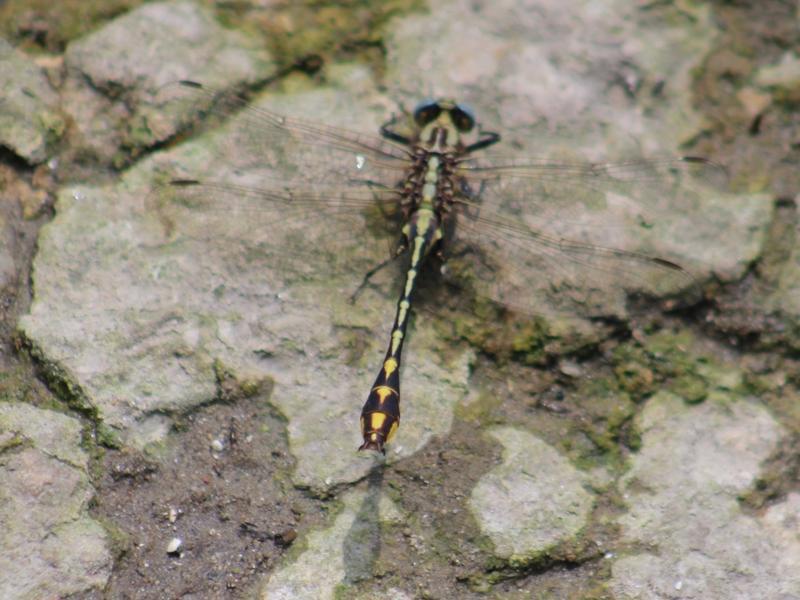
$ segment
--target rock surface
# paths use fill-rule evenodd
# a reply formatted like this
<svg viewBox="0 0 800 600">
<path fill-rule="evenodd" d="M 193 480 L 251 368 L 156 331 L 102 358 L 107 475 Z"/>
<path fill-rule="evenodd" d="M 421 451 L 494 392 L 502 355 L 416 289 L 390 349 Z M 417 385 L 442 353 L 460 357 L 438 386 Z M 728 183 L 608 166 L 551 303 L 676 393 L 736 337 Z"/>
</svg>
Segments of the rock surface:
<svg viewBox="0 0 800 600">
<path fill-rule="evenodd" d="M 329 513 L 317 519 L 259 589 L 263 597 L 331 597 L 353 589 L 354 597 L 438 595 L 426 588 L 446 580 L 438 596 L 480 594 L 484 569 L 510 568 L 514 589 L 497 582 L 497 593 L 534 593 L 552 575 L 554 597 L 597 585 L 621 598 L 677 598 L 798 596 L 798 494 L 790 493 L 757 514 L 738 503 L 788 433 L 759 399 L 721 384 L 699 405 L 662 391 L 637 408 L 642 444 L 619 483 L 628 513 L 615 517 L 619 539 L 602 540 L 611 574 L 582 563 L 567 571 L 528 572 L 556 548 L 592 541 L 593 507 L 606 501 L 567 454 L 578 445 L 608 450 L 593 439 L 546 440 L 545 426 L 505 422 L 491 409 L 502 401 L 488 380 L 507 377 L 510 396 L 528 412 L 552 420 L 525 386 L 538 375 L 520 363 L 513 376 L 485 368 L 495 355 L 464 343 L 463 324 L 443 319 L 429 300 L 411 324 L 403 367 L 403 424 L 383 468 L 395 477 L 383 491 L 362 490 L 375 461 L 358 455 L 358 414 L 383 354 L 402 275 L 398 264 L 379 271 L 354 304 L 349 301 L 368 269 L 390 255 L 395 242 L 371 211 L 317 214 L 300 208 L 268 213 L 253 194 L 220 193 L 217 204 L 165 208 L 156 182 L 168 177 L 210 177 L 244 186 L 267 185 L 278 195 L 287 181 L 348 186 L 351 200 L 350 173 L 372 181 L 386 166 L 363 155 L 304 150 L 322 156 L 308 172 L 266 169 L 264 157 L 294 143 L 265 135 L 259 147 L 252 126 L 270 119 L 241 113 L 156 151 L 198 112 L 194 104 L 175 112 L 159 100 L 167 82 L 189 77 L 228 90 L 276 76 L 282 82 L 252 99 L 255 107 L 349 128 L 370 141 L 399 100 L 408 106 L 426 95 L 455 97 L 472 105 L 483 126 L 505 136 L 487 156 L 536 156 L 540 162 L 676 156 L 682 144 L 705 135 L 703 118 L 692 109 L 691 71 L 700 67 L 719 33 L 709 8 L 686 5 L 666 9 L 664 20 L 628 2 L 434 2 L 425 14 L 401 14 L 384 25 L 386 61 L 382 80 L 360 63 L 326 65 L 319 81 L 277 73 L 271 57 L 246 35 L 226 29 L 209 13 L 190 2 L 148 3 L 69 45 L 62 105 L 75 124 L 75 148 L 105 164 L 120 164 L 151 151 L 114 186 L 71 185 L 61 190 L 54 218 L 40 236 L 34 274 L 34 302 L 19 327 L 68 403 L 118 435 L 122 445 L 154 453 L 175 438 L 183 418 L 207 403 L 229 399 L 224 385 L 231 378 L 243 389 L 274 386 L 268 401 L 283 419 L 294 469 L 284 485 L 311 491 Z M 0 492 L 8 526 L 0 543 L 0 595 L 30 597 L 89 593 L 102 589 L 112 573 L 107 536 L 85 511 L 92 494 L 77 419 L 15 403 L 0 403 Z M 556 241 L 563 236 L 660 256 L 685 266 L 702 282 L 739 280 L 761 255 L 773 214 L 769 198 L 752 194 L 722 194 L 703 181 L 672 205 L 666 179 L 648 180 L 644 171 L 619 188 L 602 179 L 570 180 L 569 169 L 545 169 L 541 187 L 518 186 L 516 191 L 553 191 L 551 196 L 519 193 L 512 200 L 536 202 L 542 208 L 527 225 L 547 227 Z M 43 128 L 40 115 L 56 104 L 41 72 L 14 52 L 0 47 L 4 66 L 25 77 L 38 102 L 21 112 L 17 95 L 0 104 L 0 142 L 32 164 L 47 158 L 47 132 L 60 130 L 56 117 Z M 448 452 L 469 454 L 469 435 L 453 433 L 465 421 L 503 446 L 499 463 L 467 470 L 477 485 L 453 492 L 460 508 L 438 522 L 431 518 L 464 474 L 448 471 Z M 622 323 L 631 316 L 615 272 L 607 269 L 602 294 L 588 302 Z M 798 318 L 795 245 L 772 301 L 790 319 Z M 553 243 L 540 277 L 522 283 L 552 301 L 551 281 L 570 278 Z M 452 522 L 459 544 L 416 548 L 417 532 L 432 522 L 443 530 Z M 764 70 L 758 85 L 791 86 L 796 60 L 789 55 L 774 71 Z M 439 476 L 409 476 L 406 464 L 432 445 Z M 601 379 L 588 362 L 564 374 L 582 380 Z M 29 576 L 8 576 L 23 557 L 33 565 Z M 461 414 L 466 395 L 476 397 L 474 413 Z M 581 399 L 588 407 L 606 400 L 599 392 Z M 490 180 L 486 191 L 502 193 L 502 185 Z M 419 509 L 401 513 L 400 501 Z M 561 198 L 565 206 L 540 201 Z"/>
<path fill-rule="evenodd" d="M 744 514 L 737 500 L 757 479 L 761 465 L 775 449 L 786 432 L 757 401 L 717 392 L 699 406 L 690 406 L 674 395 L 662 392 L 649 400 L 638 421 L 642 432 L 642 448 L 622 482 L 622 492 L 631 509 L 621 520 L 624 544 L 648 550 L 626 552 L 614 562 L 611 588 L 619 598 L 791 598 L 800 596 L 800 540 L 795 533 L 774 535 L 777 523 L 797 523 L 800 518 L 796 493 L 758 517 Z"/>
<path fill-rule="evenodd" d="M 0 145 L 6 147 L 30 164 L 37 164 L 45 161 L 50 150 L 49 146 L 59 139 L 65 128 L 65 122 L 57 111 L 58 99 L 45 74 L 35 63 L 9 45 L 5 40 L 0 39 L 0 111 Z"/>
<path fill-rule="evenodd" d="M 83 592 L 103 589 L 111 573 L 112 561 L 106 534 L 100 524 L 88 516 L 88 504 L 93 495 L 88 474 L 88 457 L 81 447 L 81 426 L 77 420 L 65 415 L 19 403 L 0 403 L 0 520 L 4 524 L 0 538 L 0 596 L 4 598 L 28 598 L 63 597 Z"/>
<path fill-rule="evenodd" d="M 489 434 L 504 446 L 504 462 L 482 477 L 473 491 L 470 506 L 482 532 L 493 541 L 495 555 L 514 564 L 524 564 L 540 558 L 560 543 L 572 541 L 588 525 L 592 504 L 592 496 L 584 489 L 585 477 L 554 449 L 530 434 L 508 427 L 492 429 Z"/>
</svg>

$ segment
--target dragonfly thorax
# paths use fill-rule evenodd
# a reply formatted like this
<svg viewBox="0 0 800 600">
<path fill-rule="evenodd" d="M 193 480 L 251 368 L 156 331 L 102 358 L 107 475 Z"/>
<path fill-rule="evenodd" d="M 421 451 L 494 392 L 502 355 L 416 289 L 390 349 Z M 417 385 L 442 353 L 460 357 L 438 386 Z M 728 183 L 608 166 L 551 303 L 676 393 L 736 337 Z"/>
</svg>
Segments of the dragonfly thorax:
<svg viewBox="0 0 800 600">
<path fill-rule="evenodd" d="M 405 178 L 401 190 L 406 219 L 410 220 L 417 211 L 424 209 L 434 211 L 437 221 L 436 226 L 440 227 L 450 209 L 453 198 L 454 180 L 457 158 L 453 153 L 430 152 L 419 146 L 415 150 L 415 159 Z"/>
</svg>

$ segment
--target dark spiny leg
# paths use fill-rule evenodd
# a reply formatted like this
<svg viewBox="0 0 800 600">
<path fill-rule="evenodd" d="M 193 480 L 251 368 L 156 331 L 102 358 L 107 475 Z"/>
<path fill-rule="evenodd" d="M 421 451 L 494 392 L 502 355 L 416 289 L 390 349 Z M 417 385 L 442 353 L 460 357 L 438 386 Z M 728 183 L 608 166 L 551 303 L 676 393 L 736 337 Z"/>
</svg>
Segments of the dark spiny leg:
<svg viewBox="0 0 800 600">
<path fill-rule="evenodd" d="M 398 245 L 392 256 L 382 261 L 378 264 L 367 271 L 358 287 L 351 295 L 349 299 L 350 304 L 353 304 L 357 301 L 358 297 L 369 284 L 371 278 L 387 266 L 396 260 L 400 256 L 406 252 L 408 248 L 407 243 L 404 242 Z"/>
<path fill-rule="evenodd" d="M 471 201 L 475 202 L 479 201 L 485 189 L 487 181 L 482 179 L 480 183 L 480 188 L 477 192 L 470 186 L 468 181 L 464 178 L 462 178 L 459 183 L 459 193 Z"/>
<path fill-rule="evenodd" d="M 389 120 L 381 126 L 380 131 L 381 135 L 387 139 L 400 143 L 407 146 L 411 146 L 411 139 L 408 137 L 398 133 L 391 128 L 397 124 L 398 118 L 395 114 Z"/>
<path fill-rule="evenodd" d="M 488 147 L 500 141 L 500 137 L 499 133 L 479 131 L 480 136 L 478 140 L 464 149 L 468 153 Z"/>
</svg>

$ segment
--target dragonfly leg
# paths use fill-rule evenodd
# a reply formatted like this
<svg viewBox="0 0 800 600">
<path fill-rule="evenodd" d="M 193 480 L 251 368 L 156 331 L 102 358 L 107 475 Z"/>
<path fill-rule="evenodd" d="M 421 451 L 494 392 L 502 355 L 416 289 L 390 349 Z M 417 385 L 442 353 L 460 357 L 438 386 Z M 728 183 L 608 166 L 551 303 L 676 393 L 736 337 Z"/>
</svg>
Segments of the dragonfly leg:
<svg viewBox="0 0 800 600">
<path fill-rule="evenodd" d="M 385 123 L 381 126 L 380 131 L 381 135 L 385 138 L 407 146 L 411 146 L 412 142 L 410 138 L 397 132 L 393 129 L 399 119 L 396 115 L 392 115 L 392 117 Z"/>
<path fill-rule="evenodd" d="M 390 186 L 388 186 L 384 183 L 370 179 L 353 178 L 348 180 L 348 184 L 355 186 L 362 186 L 366 187 L 371 190 L 378 190 L 385 191 L 395 189 Z"/>
<path fill-rule="evenodd" d="M 392 255 L 367 271 L 358 287 L 351 295 L 349 299 L 350 304 L 354 304 L 362 292 L 369 284 L 371 278 L 406 252 L 408 248 L 407 243 L 403 242 L 396 249 Z"/>
<path fill-rule="evenodd" d="M 479 130 L 479 139 L 475 142 L 467 146 L 464 150 L 468 153 L 483 149 L 500 141 L 501 137 L 498 133 Z"/>
<path fill-rule="evenodd" d="M 476 190 L 463 178 L 459 184 L 459 194 L 470 201 L 460 203 L 460 207 L 459 214 L 470 219 L 477 219 L 480 215 L 480 200 L 484 192 L 487 181 L 483 179 L 480 183 L 480 188 Z"/>
</svg>

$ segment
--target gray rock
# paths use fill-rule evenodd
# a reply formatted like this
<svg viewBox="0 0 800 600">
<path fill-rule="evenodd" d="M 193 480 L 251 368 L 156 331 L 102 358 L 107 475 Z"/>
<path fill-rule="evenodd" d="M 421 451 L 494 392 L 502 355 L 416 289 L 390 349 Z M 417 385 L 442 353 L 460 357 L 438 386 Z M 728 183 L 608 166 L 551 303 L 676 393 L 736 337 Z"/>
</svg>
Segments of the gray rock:
<svg viewBox="0 0 800 600">
<path fill-rule="evenodd" d="M 14 253 L 15 234 L 4 216 L 0 216 L 0 290 L 5 290 L 10 289 L 17 283 L 17 263 Z"/>
<path fill-rule="evenodd" d="M 164 173 L 234 179 L 243 185 L 331 176 L 333 166 L 316 162 L 317 173 L 270 172 L 261 163 L 274 144 L 249 138 L 253 121 L 238 120 L 218 132 L 160 154 L 138 166 L 114 189 L 64 190 L 56 217 L 41 237 L 35 272 L 35 303 L 21 325 L 24 332 L 106 422 L 140 445 L 167 433 L 165 413 L 186 411 L 216 396 L 216 365 L 221 364 L 242 380 L 275 380 L 272 402 L 285 414 L 292 452 L 298 457 L 295 483 L 320 490 L 362 477 L 370 465 L 352 454 L 358 442 L 358 414 L 384 349 L 396 290 L 378 276 L 386 295 L 367 290 L 355 310 L 347 301 L 368 268 L 387 256 L 393 240 L 372 233 L 365 244 L 369 215 L 359 214 L 343 228 L 310 212 L 266 213 L 253 196 L 227 194 L 211 206 L 193 205 L 169 214 L 149 187 Z M 485 125 L 510 133 L 498 152 L 596 159 L 602 150 L 623 156 L 673 154 L 678 143 L 698 133 L 701 123 L 688 107 L 688 73 L 707 46 L 713 25 L 706 11 L 699 10 L 693 25 L 672 29 L 654 25 L 638 33 L 628 17 L 591 13 L 582 35 L 564 36 L 569 27 L 583 22 L 588 5 L 552 8 L 532 16 L 507 2 L 474 7 L 468 1 L 436 4 L 434 18 L 408 17 L 392 23 L 388 77 L 397 92 L 418 96 L 422 90 L 456 94 L 475 104 Z M 118 125 L 136 111 L 146 125 L 137 144 L 146 145 L 173 133 L 178 119 L 157 101 L 164 81 L 190 76 L 225 87 L 256 77 L 265 61 L 253 54 L 249 43 L 218 27 L 204 12 L 184 2 L 146 5 L 71 46 L 66 60 L 72 74 L 64 96 L 89 145 L 105 156 L 121 143 Z M 593 233 L 600 244 L 662 254 L 690 267 L 701 278 L 735 279 L 758 254 L 770 212 L 764 199 L 722 195 L 700 183 L 678 208 L 647 188 L 660 188 L 648 181 L 627 198 L 586 181 L 570 182 L 561 171 L 553 187 L 579 193 L 564 207 L 548 206 L 536 218 L 556 236 Z M 395 448 L 402 457 L 421 447 L 431 436 L 448 431 L 456 404 L 465 396 L 472 353 L 450 349 L 443 360 L 433 330 L 414 327 L 405 355 L 403 422 Z M 266 95 L 257 105 L 373 134 L 384 119 L 390 102 L 363 69 L 329 70 L 330 89 Z M 134 100 L 118 110 L 101 108 L 76 83 L 85 76 L 96 89 L 129 91 Z M 545 252 L 543 276 L 519 282 L 545 294 L 568 269 Z M 597 305 L 624 318 L 626 298 L 611 276 Z M 282 265 L 315 254 L 304 271 Z M 665 99 L 647 99 L 646 111 L 638 102 L 664 85 Z M 153 43 L 122 44 L 131 31 Z M 285 254 L 276 254 L 276 236 L 286 236 Z M 543 145 L 557 136 L 560 143 L 545 152 Z M 473 52 L 477 42 L 489 44 L 483 52 Z"/>
<path fill-rule="evenodd" d="M 796 324 L 800 318 L 800 245 L 795 241 L 790 250 L 786 261 L 778 266 L 779 271 L 776 277 L 775 286 L 764 304 L 764 309 L 778 311 L 793 319 Z M 800 200 L 800 195 L 795 200 Z M 792 343 L 798 344 L 797 340 Z"/>
<path fill-rule="evenodd" d="M 774 534 L 780 522 L 796 522 L 800 516 L 797 499 L 793 497 L 771 508 L 765 516 L 746 515 L 737 501 L 758 476 L 760 466 L 786 433 L 765 408 L 754 401 L 714 391 L 702 405 L 688 405 L 680 398 L 665 392 L 651 398 L 637 420 L 642 432 L 642 449 L 633 456 L 631 468 L 622 481 L 622 490 L 630 511 L 620 520 L 624 545 L 643 550 L 631 550 L 614 562 L 610 587 L 618 598 L 800 598 L 800 544 L 795 536 Z"/>
<path fill-rule="evenodd" d="M 22 53 L 14 49 L 4 40 L 0 39 L 0 144 L 8 148 L 29 163 L 36 164 L 46 161 L 48 154 L 48 146 L 56 141 L 64 132 L 65 124 L 58 112 L 58 96 L 49 83 L 42 69 Z"/>
<path fill-rule="evenodd" d="M 112 562 L 105 533 L 100 525 L 88 516 L 88 503 L 93 494 L 87 474 L 88 457 L 81 447 L 81 427 L 77 420 L 62 414 L 17 403 L 0 403 L 0 521 L 3 525 L 0 535 L 0 597 L 35 599 L 47 597 L 62 597 L 86 591 L 103 589 L 110 575 Z"/>
<path fill-rule="evenodd" d="M 334 599 L 341 596 L 345 586 L 372 574 L 364 571 L 364 561 L 368 564 L 378 559 L 377 552 L 381 528 L 402 521 L 402 515 L 391 501 L 377 490 L 372 492 L 351 491 L 342 495 L 341 506 L 330 525 L 310 533 L 304 541 L 304 550 L 291 561 L 275 570 L 260 591 L 260 598 L 272 600 L 288 600 L 298 598 Z M 400 599 L 407 597 L 396 590 L 389 590 L 388 597 Z M 370 597 L 349 593 L 348 598 L 366 598 Z"/>
<path fill-rule="evenodd" d="M 160 107 L 151 105 L 161 86 L 182 79 L 195 79 L 217 86 L 234 85 L 258 80 L 270 74 L 274 68 L 266 52 L 240 33 L 222 28 L 210 14 L 195 3 L 178 1 L 146 4 L 116 19 L 97 31 L 70 44 L 65 55 L 67 74 L 63 92 L 65 111 L 72 117 L 77 134 L 72 143 L 104 163 L 115 157 L 122 146 L 136 152 L 174 133 L 174 128 L 160 119 Z"/>
<path fill-rule="evenodd" d="M 483 476 L 473 490 L 469 504 L 481 531 L 493 542 L 495 555 L 516 565 L 522 565 L 542 558 L 560 544 L 573 541 L 588 524 L 594 497 L 583 488 L 587 479 L 553 448 L 533 435 L 510 427 L 497 427 L 488 432 L 504 446 L 503 462 Z"/>
<path fill-rule="evenodd" d="M 647 20 L 637 5 L 619 0 L 604 3 L 601 11 L 592 2 L 526 4 L 508 0 L 477 5 L 467 0 L 436 3 L 428 14 L 403 18 L 388 28 L 389 74 L 394 93 L 407 100 L 419 95 L 453 97 L 472 106 L 486 128 L 507 134 L 505 142 L 487 152 L 507 157 L 512 144 L 514 157 L 533 156 L 545 162 L 583 160 L 600 161 L 677 156 L 680 145 L 703 134 L 703 120 L 691 107 L 690 76 L 711 46 L 716 30 L 708 7 L 695 7 L 689 17 L 672 26 L 661 19 Z M 557 204 L 540 201 L 534 192 L 520 201 L 537 203 L 537 220 L 529 223 L 560 236 L 661 256 L 682 265 L 703 281 L 712 274 L 725 280 L 737 280 L 761 250 L 771 214 L 771 199 L 765 195 L 730 196 L 711 189 L 688 188 L 678 196 L 642 172 L 642 185 L 627 197 L 603 191 L 601 182 L 576 182 L 548 171 L 540 179 L 556 181 L 552 187 L 564 189 Z M 591 284 L 603 289 L 602 309 L 625 316 L 624 301 L 616 272 L 598 265 L 603 275 Z M 543 265 L 542 289 L 567 276 L 563 260 Z M 537 290 L 535 283 L 527 282 L 528 290 Z M 587 273 L 575 277 L 578 286 Z"/>
<path fill-rule="evenodd" d="M 169 433 L 171 414 L 189 411 L 215 397 L 220 367 L 242 381 L 274 380 L 271 402 L 286 416 L 291 451 L 296 460 L 294 483 L 323 493 L 364 476 L 372 462 L 355 457 L 358 414 L 385 347 L 396 294 L 390 272 L 382 272 L 353 308 L 348 301 L 366 269 L 388 255 L 390 242 L 377 235 L 357 237 L 378 215 L 360 214 L 344 229 L 304 211 L 269 215 L 248 199 L 225 194 L 216 205 L 189 205 L 170 213 L 149 190 L 164 173 L 240 179 L 242 185 L 293 178 L 322 179 L 332 167 L 318 163 L 319 173 L 265 172 L 262 155 L 275 150 L 270 143 L 235 146 L 250 123 L 240 120 L 145 160 L 113 188 L 82 187 L 62 190 L 55 220 L 42 232 L 34 274 L 35 302 L 20 326 L 40 354 L 102 422 L 123 432 L 125 442 L 142 448 Z M 397 98 L 407 102 L 428 94 L 452 96 L 473 104 L 482 123 L 506 136 L 493 154 L 560 160 L 674 156 L 680 144 L 703 134 L 703 120 L 691 109 L 690 72 L 707 54 L 717 30 L 707 8 L 700 6 L 679 23 L 651 20 L 630 2 L 501 2 L 433 2 L 429 14 L 397 18 L 386 27 L 389 95 L 383 95 L 367 69 L 336 65 L 323 72 L 329 87 L 311 89 L 298 77 L 284 91 L 255 98 L 256 105 L 373 135 Z M 660 395 L 645 410 L 643 448 L 623 486 L 632 512 L 620 521 L 626 545 L 658 548 L 660 555 L 632 551 L 615 561 L 611 586 L 620 597 L 729 597 L 739 590 L 795 594 L 796 551 L 787 524 L 794 523 L 798 501 L 793 495 L 758 518 L 743 515 L 735 500 L 783 433 L 757 405 L 737 398 L 690 407 Z M 206 13 L 186 2 L 146 4 L 69 47 L 64 101 L 87 148 L 107 162 L 122 145 L 138 151 L 172 135 L 190 111 L 174 114 L 157 100 L 166 82 L 189 77 L 226 89 L 271 74 L 271 62 L 247 40 L 222 28 Z M 646 180 L 628 196 L 587 180 L 575 182 L 556 170 L 553 185 L 567 205 L 544 206 L 536 222 L 559 236 L 584 236 L 605 245 L 662 255 L 688 267 L 700 279 L 736 280 L 760 253 L 771 208 L 766 198 L 720 194 L 702 182 L 675 205 L 663 182 Z M 580 472 L 531 433 L 499 429 L 507 460 L 474 488 L 472 509 L 500 558 L 525 564 L 580 536 L 593 504 Z M 472 351 L 443 347 L 422 312 L 408 337 L 403 378 L 403 421 L 389 459 L 407 456 L 450 428 L 454 411 L 468 390 Z M 358 506 L 378 504 L 377 498 L 343 494 L 344 507 L 329 526 L 307 533 L 304 551 L 293 552 L 271 576 L 264 592 L 268 597 L 332 597 L 345 584 L 369 575 L 369 540 Z M 91 521 L 79 519 L 54 527 L 48 552 L 55 557 L 78 544 L 79 575 L 48 579 L 78 590 L 101 586 L 109 565 Z M 59 461 L 25 447 L 2 455 L 58 474 L 58 483 L 85 482 L 72 471 L 75 457 Z M 625 319 L 624 300 L 609 277 L 610 296 L 597 304 Z M 544 289 L 563 272 L 553 259 L 538 278 Z M 23 502 L 29 496 L 11 479 L 0 489 Z M 306 273 L 283 265 L 317 252 Z M 86 499 L 79 494 L 61 507 L 82 511 Z M 286 254 L 273 253 L 279 236 L 287 241 Z M 515 530 L 507 516 L 514 515 L 526 526 Z M 38 515 L 40 507 L 29 500 L 23 509 Z"/>
<path fill-rule="evenodd" d="M 794 52 L 788 52 L 783 55 L 778 63 L 760 68 L 755 76 L 754 81 L 757 85 L 768 87 L 778 87 L 790 92 L 797 90 L 800 86 L 800 57 Z"/>
<path fill-rule="evenodd" d="M 332 334 L 332 325 L 343 330 L 371 329 L 388 321 L 395 302 L 368 292 L 353 311 L 348 299 L 361 283 L 362 273 L 387 255 L 389 243 L 373 239 L 367 256 L 351 256 L 348 260 L 360 260 L 364 271 L 342 270 L 329 263 L 313 264 L 305 282 L 292 286 L 281 280 L 280 263 L 260 249 L 276 232 L 269 215 L 251 203 L 228 204 L 230 195 L 209 208 L 171 216 L 177 225 L 168 236 L 160 209 L 149 190 L 155 169 L 186 170 L 223 179 L 254 160 L 253 154 L 230 152 L 232 133 L 225 131 L 155 157 L 129 173 L 124 184 L 113 190 L 65 190 L 59 199 L 57 218 L 41 235 L 36 276 L 47 283 L 38 288 L 31 314 L 20 325 L 37 344 L 56 345 L 44 354 L 62 358 L 64 373 L 110 426 L 126 431 L 129 439 L 152 441 L 159 430 L 149 426 L 151 412 L 186 411 L 215 397 L 217 360 L 243 381 L 273 378 L 278 382 L 272 400 L 287 416 L 290 443 L 298 460 L 295 482 L 317 490 L 362 477 L 372 464 L 353 453 L 359 444 L 358 415 L 388 340 L 388 333 L 372 338 L 362 363 L 351 366 L 342 363 L 340 338 Z M 436 335 L 422 330 L 413 334 L 403 393 L 416 400 L 404 413 L 402 456 L 415 451 L 432 436 L 448 430 L 456 401 L 465 394 L 471 352 L 458 354 L 447 364 L 425 359 L 425 349 L 436 346 Z M 271 105 L 287 113 L 327 115 L 330 122 L 346 122 L 355 128 L 367 109 L 355 110 L 350 96 L 332 89 L 273 99 Z M 303 213 L 301 243 L 323 238 L 330 223 Z M 334 242 L 334 250 L 362 243 L 355 237 Z M 251 123 L 240 120 L 230 127 L 247 130 Z M 342 255 L 325 258 L 338 262 Z"/>
</svg>

